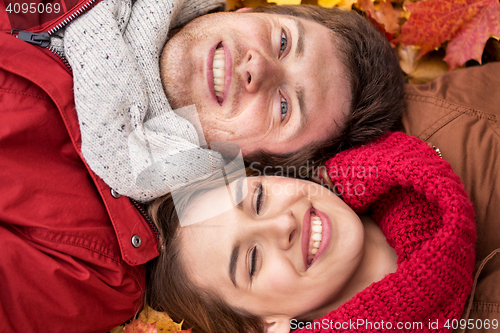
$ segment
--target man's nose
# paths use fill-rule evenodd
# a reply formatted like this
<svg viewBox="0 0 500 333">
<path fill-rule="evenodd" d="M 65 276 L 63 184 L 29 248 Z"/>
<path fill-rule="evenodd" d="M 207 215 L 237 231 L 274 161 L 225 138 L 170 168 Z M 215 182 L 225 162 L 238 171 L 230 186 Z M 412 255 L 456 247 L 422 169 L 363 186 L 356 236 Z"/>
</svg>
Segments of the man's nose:
<svg viewBox="0 0 500 333">
<path fill-rule="evenodd" d="M 281 73 L 279 65 L 277 61 L 266 56 L 255 50 L 249 50 L 246 54 L 244 59 L 242 68 L 243 72 L 242 74 L 246 91 L 250 93 L 258 92 L 262 88 L 266 88 L 281 79 Z"/>
<path fill-rule="evenodd" d="M 258 227 L 263 234 L 263 237 L 268 239 L 271 243 L 276 243 L 281 250 L 287 250 L 291 248 L 298 237 L 297 222 L 295 218 L 291 212 L 284 212 L 279 215 L 262 221 L 257 222 Z"/>
</svg>

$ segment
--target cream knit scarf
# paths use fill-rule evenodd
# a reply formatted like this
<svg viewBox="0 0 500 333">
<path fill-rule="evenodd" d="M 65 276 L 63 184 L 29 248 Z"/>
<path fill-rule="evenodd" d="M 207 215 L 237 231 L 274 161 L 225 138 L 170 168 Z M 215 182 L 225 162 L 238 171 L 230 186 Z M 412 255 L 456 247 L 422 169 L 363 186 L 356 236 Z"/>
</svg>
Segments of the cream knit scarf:
<svg viewBox="0 0 500 333">
<path fill-rule="evenodd" d="M 159 57 L 166 41 L 169 28 L 182 24 L 196 17 L 224 6 L 225 2 L 220 0 L 136 0 L 104 0 L 67 27 L 64 36 L 64 53 L 73 70 L 75 101 L 82 137 L 82 153 L 90 168 L 117 192 L 143 202 L 149 201 L 189 182 L 207 175 L 224 163 L 218 153 L 200 147 L 200 140 L 195 128 L 191 123 L 174 112 L 169 104 L 161 84 L 159 66 Z"/>
</svg>

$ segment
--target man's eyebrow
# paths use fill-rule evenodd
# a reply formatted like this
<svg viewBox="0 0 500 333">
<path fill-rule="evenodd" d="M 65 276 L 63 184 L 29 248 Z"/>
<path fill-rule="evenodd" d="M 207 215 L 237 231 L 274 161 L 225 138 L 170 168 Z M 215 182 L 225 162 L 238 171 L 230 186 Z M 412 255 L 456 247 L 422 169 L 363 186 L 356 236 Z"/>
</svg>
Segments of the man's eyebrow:
<svg viewBox="0 0 500 333">
<path fill-rule="evenodd" d="M 297 31 L 298 29 L 298 36 L 296 48 L 296 57 L 300 57 L 303 55 L 304 45 L 304 41 L 305 29 L 303 23 L 298 19 L 294 17 L 292 18 L 296 25 Z"/>
<path fill-rule="evenodd" d="M 237 287 L 235 276 L 236 274 L 236 269 L 240 246 L 239 243 L 235 243 L 233 247 L 230 260 L 229 269 L 229 275 L 232 282 L 235 287 Z"/>
<path fill-rule="evenodd" d="M 307 116 L 305 102 L 304 91 L 305 91 L 303 86 L 299 85 L 298 84 L 295 88 L 298 101 L 299 105 L 300 121 L 298 129 L 295 132 L 294 136 L 296 136 L 300 133 L 307 122 Z"/>
</svg>

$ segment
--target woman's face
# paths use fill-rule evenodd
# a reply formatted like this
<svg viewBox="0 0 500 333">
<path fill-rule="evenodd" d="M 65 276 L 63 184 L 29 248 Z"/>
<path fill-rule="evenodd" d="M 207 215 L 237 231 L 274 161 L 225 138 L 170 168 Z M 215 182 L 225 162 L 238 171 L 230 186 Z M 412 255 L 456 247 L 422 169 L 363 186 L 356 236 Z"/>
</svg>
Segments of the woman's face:
<svg viewBox="0 0 500 333">
<path fill-rule="evenodd" d="M 246 310 L 265 319 L 277 316 L 302 319 L 310 316 L 328 312 L 327 307 L 337 301 L 355 273 L 363 257 L 364 239 L 363 225 L 357 215 L 340 199 L 330 191 L 314 183 L 301 180 L 278 177 L 255 177 L 230 184 L 232 191 L 248 193 L 241 204 L 220 215 L 196 224 L 180 228 L 180 258 L 190 278 L 199 286 L 223 296 L 230 306 Z M 190 214 L 202 213 L 217 203 L 217 198 L 227 194 L 227 188 L 219 188 L 204 194 L 196 199 L 190 206 Z"/>
</svg>

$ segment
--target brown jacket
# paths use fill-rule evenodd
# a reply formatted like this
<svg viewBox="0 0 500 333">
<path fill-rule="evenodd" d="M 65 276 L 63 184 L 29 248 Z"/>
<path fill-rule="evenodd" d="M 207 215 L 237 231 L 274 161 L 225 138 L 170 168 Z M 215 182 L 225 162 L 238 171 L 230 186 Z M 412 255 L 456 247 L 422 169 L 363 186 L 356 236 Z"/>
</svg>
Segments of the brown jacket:
<svg viewBox="0 0 500 333">
<path fill-rule="evenodd" d="M 500 331 L 500 63 L 491 63 L 486 65 L 453 71 L 427 84 L 406 86 L 406 96 L 407 108 L 402 117 L 404 131 L 425 141 L 439 149 L 443 158 L 450 163 L 463 182 L 475 206 L 478 238 L 476 249 L 476 270 L 471 298 L 464 311 L 462 324 L 466 324 L 468 332 L 492 332 L 495 318 Z M 463 332 L 459 323 L 455 323 L 456 331 Z M 485 330 L 486 322 L 490 323 L 490 328 Z"/>
</svg>

